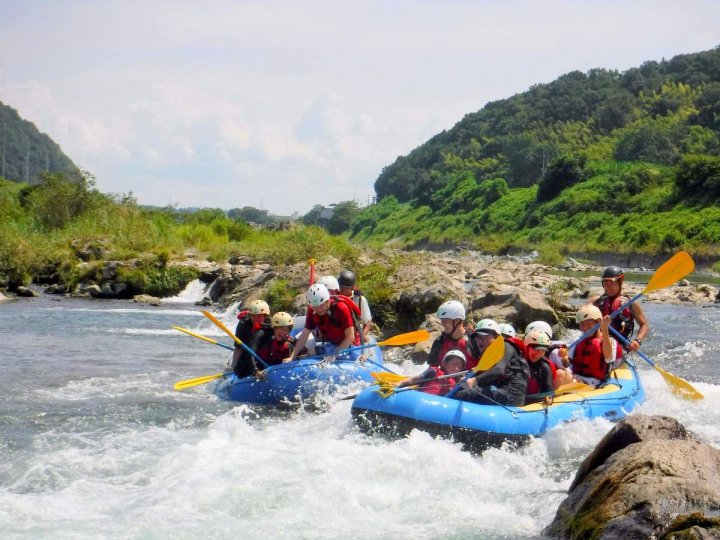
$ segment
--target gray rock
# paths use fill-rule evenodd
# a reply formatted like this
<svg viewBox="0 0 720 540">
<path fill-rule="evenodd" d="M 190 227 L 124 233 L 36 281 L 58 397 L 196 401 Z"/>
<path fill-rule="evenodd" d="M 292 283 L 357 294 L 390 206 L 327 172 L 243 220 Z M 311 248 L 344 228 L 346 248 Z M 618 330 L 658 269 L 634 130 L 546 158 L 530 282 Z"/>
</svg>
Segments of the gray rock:
<svg viewBox="0 0 720 540">
<path fill-rule="evenodd" d="M 155 306 L 160 306 L 161 302 L 160 298 L 145 294 L 137 295 L 132 297 L 132 301 L 139 303 L 143 303 Z"/>
<path fill-rule="evenodd" d="M 19 286 L 15 291 L 18 297 L 36 297 L 39 295 L 35 291 L 27 287 L 23 286 Z"/>
<path fill-rule="evenodd" d="M 706 531 L 714 528 L 713 516 L 720 508 L 720 450 L 697 440 L 672 418 L 634 415 L 616 425 L 581 465 L 567 498 L 561 504 L 553 521 L 544 533 L 561 538 L 604 538 L 643 539 L 671 534 L 671 530 L 684 530 L 697 527 Z M 709 524 L 699 518 L 698 514 L 708 513 Z"/>
</svg>

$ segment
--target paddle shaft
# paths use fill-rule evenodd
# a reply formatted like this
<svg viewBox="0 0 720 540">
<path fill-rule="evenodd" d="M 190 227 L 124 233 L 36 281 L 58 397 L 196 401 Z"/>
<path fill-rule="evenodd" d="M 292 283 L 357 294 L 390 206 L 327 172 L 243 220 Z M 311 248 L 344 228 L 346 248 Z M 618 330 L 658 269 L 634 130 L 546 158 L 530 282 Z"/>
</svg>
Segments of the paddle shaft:
<svg viewBox="0 0 720 540">
<path fill-rule="evenodd" d="M 189 330 L 178 326 L 173 326 L 173 328 L 177 330 L 185 333 L 192 336 L 205 341 L 219 346 L 232 351 L 234 350 L 234 347 L 229 346 L 218 342 L 218 341 L 212 339 Z"/>
<path fill-rule="evenodd" d="M 203 309 L 202 313 L 215 324 L 227 334 L 238 344 L 243 348 L 250 354 L 266 368 L 270 367 L 257 353 L 245 344 L 233 333 L 220 321 L 213 315 L 209 312 Z"/>
</svg>

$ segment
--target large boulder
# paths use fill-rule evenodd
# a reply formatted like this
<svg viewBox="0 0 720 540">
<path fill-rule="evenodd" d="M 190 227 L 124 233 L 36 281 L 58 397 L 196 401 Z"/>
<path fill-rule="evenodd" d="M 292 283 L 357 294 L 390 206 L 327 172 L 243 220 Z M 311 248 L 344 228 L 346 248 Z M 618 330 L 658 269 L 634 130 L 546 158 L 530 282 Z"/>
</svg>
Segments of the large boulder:
<svg viewBox="0 0 720 540">
<path fill-rule="evenodd" d="M 699 441 L 672 418 L 634 415 L 615 426 L 603 439 L 581 465 L 567 497 L 561 504 L 552 523 L 546 528 L 545 533 L 557 538 L 587 539 L 706 538 L 717 538 L 720 531 L 720 519 L 714 517 L 720 509 L 720 450 Z"/>
</svg>

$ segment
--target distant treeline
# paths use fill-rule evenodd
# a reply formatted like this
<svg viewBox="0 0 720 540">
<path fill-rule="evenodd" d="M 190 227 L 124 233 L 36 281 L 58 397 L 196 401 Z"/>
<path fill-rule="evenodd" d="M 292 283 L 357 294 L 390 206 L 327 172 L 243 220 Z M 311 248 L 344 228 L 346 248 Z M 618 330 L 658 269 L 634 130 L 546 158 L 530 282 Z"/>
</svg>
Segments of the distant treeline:
<svg viewBox="0 0 720 540">
<path fill-rule="evenodd" d="M 549 84 L 535 85 L 526 92 L 487 105 L 383 169 L 375 184 L 379 204 L 363 209 L 353 220 L 348 233 L 355 239 L 381 243 L 390 240 L 399 245 L 408 246 L 466 241 L 496 251 L 550 244 L 562 251 L 644 251 L 671 250 L 679 247 L 715 251 L 720 243 L 717 202 L 720 189 L 720 47 L 710 51 L 677 56 L 668 61 L 651 61 L 623 72 L 600 69 L 565 74 Z"/>
</svg>

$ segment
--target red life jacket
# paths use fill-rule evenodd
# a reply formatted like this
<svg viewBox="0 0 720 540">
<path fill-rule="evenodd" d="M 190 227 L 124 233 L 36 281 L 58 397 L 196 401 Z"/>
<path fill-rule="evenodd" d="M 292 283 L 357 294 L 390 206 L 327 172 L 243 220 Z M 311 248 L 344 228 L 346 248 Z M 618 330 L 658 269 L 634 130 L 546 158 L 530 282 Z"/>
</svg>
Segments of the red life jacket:
<svg viewBox="0 0 720 540">
<path fill-rule="evenodd" d="M 424 392 L 435 395 L 444 395 L 449 392 L 451 388 L 456 384 L 453 378 L 442 379 L 438 380 L 437 378 L 446 375 L 442 369 L 438 367 L 431 367 L 426 371 L 434 371 L 434 375 L 429 374 L 428 377 L 436 377 L 436 379 L 419 384 L 419 389 Z"/>
<path fill-rule="evenodd" d="M 634 328 L 634 318 L 629 306 L 620 312 L 612 321 L 611 326 L 628 339 L 632 336 Z M 594 303 L 600 310 L 603 316 L 612 314 L 628 300 L 624 297 L 619 295 L 611 299 L 607 294 L 603 294 Z"/>
<path fill-rule="evenodd" d="M 307 315 L 312 316 L 313 327 L 318 329 L 318 337 L 320 341 L 328 341 L 338 345 L 345 339 L 345 329 L 349 327 L 353 328 L 355 337 L 352 345 L 358 345 L 360 341 L 360 335 L 354 322 L 352 314 L 354 308 L 359 316 L 359 309 L 354 304 L 350 298 L 339 295 L 330 297 L 330 305 L 325 315 L 319 316 L 310 307 Z"/>
<path fill-rule="evenodd" d="M 516 337 L 503 337 L 504 341 L 512 345 L 517 351 L 519 355 L 523 358 L 527 359 L 527 346 L 523 341 Z"/>
<path fill-rule="evenodd" d="M 603 381 L 606 377 L 608 369 L 608 365 L 605 361 L 602 349 L 602 339 L 598 337 L 593 338 L 588 338 L 580 342 L 575 348 L 572 364 L 573 373 L 587 377 L 591 377 Z"/>
<path fill-rule="evenodd" d="M 532 376 L 532 371 L 530 371 L 531 375 L 528 379 L 528 384 L 526 392 L 527 395 L 537 394 L 540 393 L 540 385 L 538 381 Z M 547 363 L 550 367 L 552 372 L 552 380 L 554 381 L 556 375 L 557 369 L 555 365 L 546 358 L 548 357 L 544 357 L 538 362 L 543 362 Z M 527 360 L 529 365 L 530 361 Z"/>
<path fill-rule="evenodd" d="M 295 340 L 292 336 L 288 336 L 288 338 L 282 341 L 278 341 L 274 337 L 258 348 L 257 353 L 268 365 L 276 365 L 282 363 L 282 360 L 290 356 L 294 348 Z"/>
<path fill-rule="evenodd" d="M 433 343 L 428 356 L 427 362 L 430 366 L 437 367 L 441 364 L 442 360 L 447 352 L 454 349 L 461 351 L 465 355 L 466 361 L 466 369 L 470 369 L 478 363 L 476 358 L 474 364 L 471 363 L 472 360 L 467 348 L 467 341 L 465 337 L 455 340 L 446 334 L 442 333 Z"/>
</svg>

